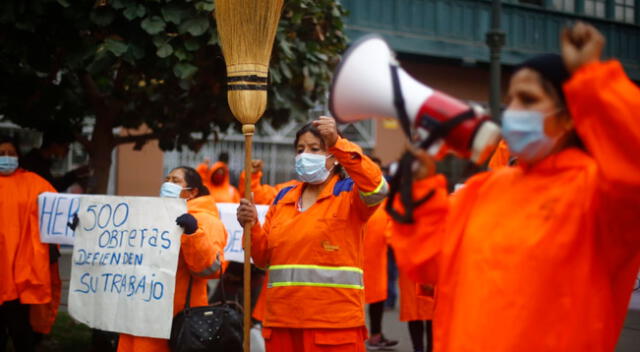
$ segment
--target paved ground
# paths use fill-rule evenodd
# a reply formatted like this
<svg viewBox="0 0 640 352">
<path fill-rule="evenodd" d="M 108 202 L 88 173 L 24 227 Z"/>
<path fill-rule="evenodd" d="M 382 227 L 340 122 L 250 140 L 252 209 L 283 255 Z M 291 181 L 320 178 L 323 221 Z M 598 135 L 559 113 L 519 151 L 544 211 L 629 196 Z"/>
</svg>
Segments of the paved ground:
<svg viewBox="0 0 640 352">
<path fill-rule="evenodd" d="M 629 312 L 615 352 L 640 352 L 640 292 L 636 292 L 632 297 Z M 406 323 L 399 322 L 397 310 L 385 311 L 383 323 L 383 331 L 386 336 L 391 339 L 395 339 L 400 341 L 398 346 L 394 351 L 401 352 L 413 352 Z"/>
</svg>

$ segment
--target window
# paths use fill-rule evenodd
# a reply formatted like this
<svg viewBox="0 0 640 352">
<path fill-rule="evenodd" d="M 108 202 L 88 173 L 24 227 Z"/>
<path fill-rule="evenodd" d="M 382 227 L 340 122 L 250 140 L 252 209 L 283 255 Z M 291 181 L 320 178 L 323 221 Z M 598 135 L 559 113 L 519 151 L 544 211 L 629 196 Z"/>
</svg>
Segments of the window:
<svg viewBox="0 0 640 352">
<path fill-rule="evenodd" d="M 585 14 L 590 15 L 596 17 L 605 18 L 606 14 L 606 0 L 585 0 L 584 6 Z"/>
<path fill-rule="evenodd" d="M 519 0 L 519 3 L 531 5 L 542 6 L 544 5 L 544 0 Z"/>
<path fill-rule="evenodd" d="M 632 23 L 636 22 L 634 19 L 635 15 L 635 7 L 634 0 L 615 0 L 614 11 L 614 16 L 615 20 L 623 22 Z"/>
<path fill-rule="evenodd" d="M 575 0 L 553 0 L 553 8 L 557 10 L 569 12 L 574 12 L 575 10 Z"/>
</svg>

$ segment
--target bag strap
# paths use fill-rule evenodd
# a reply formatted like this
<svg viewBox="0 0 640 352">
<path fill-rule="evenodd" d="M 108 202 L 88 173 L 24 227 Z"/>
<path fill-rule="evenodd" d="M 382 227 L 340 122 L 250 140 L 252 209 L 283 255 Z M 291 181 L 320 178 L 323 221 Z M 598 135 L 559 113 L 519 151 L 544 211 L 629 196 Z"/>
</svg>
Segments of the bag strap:
<svg viewBox="0 0 640 352">
<path fill-rule="evenodd" d="M 190 272 L 189 278 L 189 282 L 185 304 L 185 308 L 184 309 L 186 310 L 190 308 L 190 300 L 192 288 L 193 278 L 193 276 Z M 222 262 L 220 262 L 220 269 L 219 267 L 220 276 L 219 274 L 220 279 L 219 279 L 222 291 L 222 298 L 223 302 L 226 302 L 226 297 L 224 289 L 223 277 L 222 268 Z M 219 255 L 216 255 L 216 261 L 220 260 L 219 259 Z"/>
</svg>

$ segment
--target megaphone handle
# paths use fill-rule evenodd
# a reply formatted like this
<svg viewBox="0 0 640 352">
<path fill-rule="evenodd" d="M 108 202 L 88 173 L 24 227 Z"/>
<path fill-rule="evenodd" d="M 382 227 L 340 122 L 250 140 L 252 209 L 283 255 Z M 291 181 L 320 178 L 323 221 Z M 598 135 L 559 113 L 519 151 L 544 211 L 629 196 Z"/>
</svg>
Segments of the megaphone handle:
<svg viewBox="0 0 640 352">
<path fill-rule="evenodd" d="M 397 172 L 391 180 L 389 192 L 389 200 L 386 205 L 386 211 L 395 221 L 406 224 L 414 222 L 413 216 L 413 212 L 416 207 L 426 202 L 435 194 L 435 190 L 431 190 L 427 195 L 414 202 L 413 197 L 413 180 L 412 167 L 415 157 L 410 152 L 406 152 L 401 159 Z M 393 206 L 396 196 L 400 191 L 400 200 L 404 210 L 404 215 L 397 211 Z"/>
<path fill-rule="evenodd" d="M 412 137 L 410 122 L 410 119 L 406 110 L 404 98 L 402 94 L 402 91 L 398 73 L 399 66 L 392 64 L 391 63 L 390 68 L 393 96 L 393 103 L 405 134 L 410 140 Z"/>
</svg>

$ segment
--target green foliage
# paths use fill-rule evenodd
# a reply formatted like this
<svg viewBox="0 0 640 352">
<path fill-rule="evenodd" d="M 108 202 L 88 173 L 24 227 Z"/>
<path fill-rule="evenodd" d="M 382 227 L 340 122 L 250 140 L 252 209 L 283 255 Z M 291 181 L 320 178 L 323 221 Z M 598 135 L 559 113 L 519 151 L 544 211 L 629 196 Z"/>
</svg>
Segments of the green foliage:
<svg viewBox="0 0 640 352">
<path fill-rule="evenodd" d="M 107 110 L 112 112 L 108 125 L 112 127 L 137 128 L 143 123 L 150 127 L 165 150 L 184 144 L 195 149 L 202 141 L 191 138 L 195 131 L 204 139 L 217 130 L 224 130 L 235 121 L 227 106 L 225 67 L 216 31 L 213 0 L 165 0 L 149 1 L 127 0 L 86 1 L 51 0 L 5 0 L 0 3 L 0 36 L 3 44 L 0 48 L 0 115 L 23 126 L 43 130 L 52 123 L 64 125 L 77 132 L 85 124 L 103 119 Z M 309 108 L 324 100 L 334 66 L 347 41 L 342 32 L 345 12 L 337 0 L 291 0 L 286 3 L 275 43 L 270 72 L 269 105 L 265 117 L 278 126 L 291 118 L 305 118 Z M 95 84 L 100 102 L 95 102 L 83 76 Z"/>
</svg>

